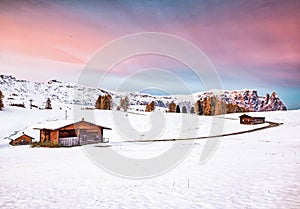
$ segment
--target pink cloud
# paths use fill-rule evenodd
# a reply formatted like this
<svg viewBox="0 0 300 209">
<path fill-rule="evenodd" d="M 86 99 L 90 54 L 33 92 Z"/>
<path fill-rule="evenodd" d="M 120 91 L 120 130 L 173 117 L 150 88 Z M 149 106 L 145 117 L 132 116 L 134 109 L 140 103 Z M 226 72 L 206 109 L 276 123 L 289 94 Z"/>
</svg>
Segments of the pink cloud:
<svg viewBox="0 0 300 209">
<path fill-rule="evenodd" d="M 27 11 L 21 14 L 14 16 L 10 14 L 2 14 L 0 21 L 1 28 L 0 31 L 0 47 L 2 51 L 15 52 L 33 56 L 39 58 L 54 60 L 64 62 L 77 63 L 81 64 L 85 63 L 89 56 L 111 39 L 110 35 L 104 31 L 100 31 L 90 23 L 83 20 L 77 15 L 68 13 L 68 12 L 57 9 L 55 11 L 51 10 L 35 11 L 36 10 Z"/>
</svg>

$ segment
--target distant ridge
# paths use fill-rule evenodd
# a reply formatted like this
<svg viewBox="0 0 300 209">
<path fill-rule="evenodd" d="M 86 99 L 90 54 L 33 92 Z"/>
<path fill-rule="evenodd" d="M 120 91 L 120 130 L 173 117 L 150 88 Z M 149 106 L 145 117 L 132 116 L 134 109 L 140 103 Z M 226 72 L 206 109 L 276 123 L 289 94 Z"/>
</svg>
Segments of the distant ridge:
<svg viewBox="0 0 300 209">
<path fill-rule="evenodd" d="M 181 108 L 185 107 L 189 113 L 196 100 L 203 100 L 208 97 L 216 96 L 227 104 L 233 104 L 251 111 L 268 111 L 287 110 L 286 106 L 282 102 L 276 92 L 270 94 L 268 93 L 264 96 L 259 96 L 257 90 L 246 90 L 248 89 L 231 91 L 221 90 L 215 90 L 198 92 L 189 97 L 183 95 L 163 96 L 152 96 L 152 95 L 135 92 L 118 92 L 101 89 L 82 86 L 78 86 L 77 84 L 54 79 L 51 80 L 46 83 L 23 80 L 18 79 L 12 76 L 4 75 L 0 75 L 0 89 L 3 93 L 5 97 L 4 100 L 5 105 L 20 103 L 25 104 L 25 106 L 29 107 L 29 100 L 32 99 L 34 104 L 43 106 L 48 97 L 54 102 L 66 104 L 74 104 L 88 106 L 94 106 L 96 100 L 99 95 L 110 94 L 112 97 L 113 103 L 112 105 L 114 110 L 118 106 L 121 98 L 127 96 L 129 97 L 131 106 L 138 105 L 138 106 L 145 105 L 153 100 L 156 107 L 165 108 L 167 109 L 169 104 L 173 101 Z"/>
</svg>

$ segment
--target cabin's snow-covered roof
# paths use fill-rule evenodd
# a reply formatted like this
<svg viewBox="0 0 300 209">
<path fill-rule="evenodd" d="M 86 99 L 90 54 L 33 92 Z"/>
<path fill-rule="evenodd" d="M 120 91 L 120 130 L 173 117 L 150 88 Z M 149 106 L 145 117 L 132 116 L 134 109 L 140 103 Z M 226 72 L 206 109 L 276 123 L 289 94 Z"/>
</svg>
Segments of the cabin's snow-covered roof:
<svg viewBox="0 0 300 209">
<path fill-rule="evenodd" d="M 56 120 L 58 121 L 53 121 L 42 123 L 36 126 L 34 129 L 44 129 L 55 130 L 60 128 L 66 126 L 73 124 L 75 122 L 72 120 Z"/>
<path fill-rule="evenodd" d="M 264 118 L 266 117 L 263 117 L 253 116 L 246 114 L 244 114 L 238 117 L 243 118 L 261 118 L 259 119 Z"/>
<path fill-rule="evenodd" d="M 42 129 L 55 130 L 66 126 L 71 125 L 75 123 L 81 122 L 82 121 L 78 121 L 76 122 L 72 120 L 56 120 L 58 121 L 53 121 L 44 123 L 37 125 L 38 126 L 33 129 L 38 129 L 38 130 Z M 98 126 L 100 126 L 106 129 L 111 129 L 97 124 L 87 121 L 83 121 L 85 122 L 94 124 Z"/>
<path fill-rule="evenodd" d="M 16 140 L 17 139 L 23 135 L 26 135 L 32 138 L 33 138 L 33 137 L 26 134 L 22 132 L 18 132 L 18 133 L 12 135 L 8 137 L 8 138 L 12 140 Z"/>
</svg>

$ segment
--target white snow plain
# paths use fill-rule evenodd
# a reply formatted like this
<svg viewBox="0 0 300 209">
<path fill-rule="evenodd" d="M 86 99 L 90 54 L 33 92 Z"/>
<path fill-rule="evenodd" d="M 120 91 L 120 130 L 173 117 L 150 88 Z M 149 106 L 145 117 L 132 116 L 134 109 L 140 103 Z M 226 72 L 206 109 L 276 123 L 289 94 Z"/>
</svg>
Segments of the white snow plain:
<svg viewBox="0 0 300 209">
<path fill-rule="evenodd" d="M 62 148 L 31 148 L 27 146 L 7 146 L 3 138 L 16 131 L 31 130 L 42 122 L 64 118 L 64 111 L 53 110 L 49 111 L 28 110 L 9 107 L 0 113 L 1 121 L 7 121 L 1 125 L 0 136 L 2 143 L 0 154 L 0 208 L 296 208 L 300 208 L 300 110 L 280 112 L 269 112 L 249 113 L 252 115 L 265 116 L 267 121 L 281 122 L 283 125 L 249 133 L 219 138 L 220 143 L 215 152 L 207 162 L 200 164 L 200 156 L 207 141 L 213 139 L 203 139 L 182 141 L 178 149 L 192 142 L 193 148 L 180 164 L 173 169 L 155 177 L 136 180 L 115 176 L 99 168 L 85 153 L 82 147 Z M 110 137 L 111 147 L 99 147 L 99 153 L 106 149 L 112 149 L 119 154 L 139 159 L 156 156 L 167 151 L 175 141 L 145 143 L 123 142 L 122 134 L 114 130 L 105 132 L 105 137 Z M 183 114 L 165 114 L 168 122 L 159 138 L 172 138 L 177 137 L 181 127 L 180 122 Z M 265 125 L 252 126 L 240 125 L 238 119 L 239 114 L 230 114 L 216 117 L 225 117 L 224 132 L 229 133 L 260 127 Z M 130 123 L 140 131 L 144 131 L 151 128 L 148 115 L 138 115 L 128 113 Z M 102 125 L 113 128 L 115 122 L 110 111 L 95 111 L 96 121 Z M 211 121 L 215 117 L 201 117 L 199 124 L 197 132 L 197 136 L 207 136 Z M 189 136 L 189 130 L 185 128 L 186 136 Z"/>
</svg>

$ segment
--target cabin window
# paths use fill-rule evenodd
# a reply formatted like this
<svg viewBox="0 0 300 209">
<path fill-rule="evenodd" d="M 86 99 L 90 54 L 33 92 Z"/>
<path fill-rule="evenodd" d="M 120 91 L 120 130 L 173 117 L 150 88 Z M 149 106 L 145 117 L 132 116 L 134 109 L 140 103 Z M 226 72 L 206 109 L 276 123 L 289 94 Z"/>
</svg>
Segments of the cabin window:
<svg viewBox="0 0 300 209">
<path fill-rule="evenodd" d="M 77 137 L 76 132 L 74 129 L 72 130 L 63 130 L 59 131 L 59 138 L 75 137 Z"/>
</svg>

